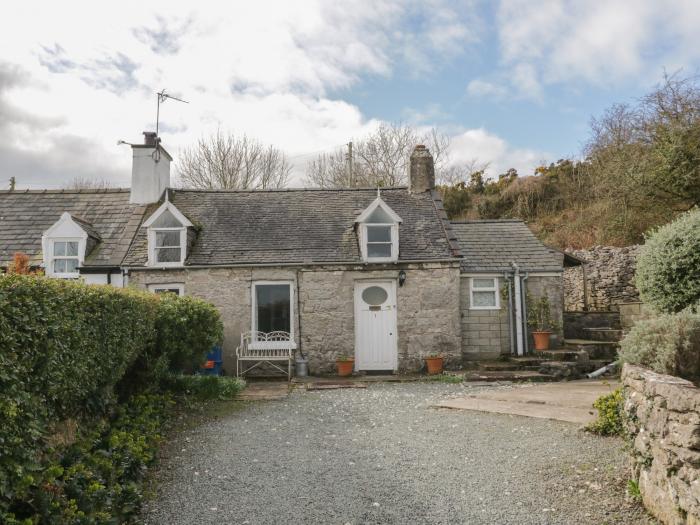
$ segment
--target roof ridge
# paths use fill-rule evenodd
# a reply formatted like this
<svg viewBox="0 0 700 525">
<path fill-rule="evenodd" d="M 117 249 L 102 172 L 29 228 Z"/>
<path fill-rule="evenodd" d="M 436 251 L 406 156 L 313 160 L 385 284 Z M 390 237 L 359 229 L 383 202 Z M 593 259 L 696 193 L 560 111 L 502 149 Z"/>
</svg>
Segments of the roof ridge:
<svg viewBox="0 0 700 525">
<path fill-rule="evenodd" d="M 211 193 L 221 193 L 225 194 L 232 193 L 274 193 L 297 192 L 328 192 L 377 191 L 377 187 L 356 187 L 354 188 L 278 188 L 256 189 L 210 189 L 188 188 L 170 188 L 170 190 L 176 192 Z M 379 187 L 380 191 L 386 191 L 407 190 L 408 186 L 394 186 L 390 187 Z"/>
<path fill-rule="evenodd" d="M 0 190 L 0 194 L 87 194 L 110 193 L 121 193 L 130 192 L 130 188 L 102 188 L 100 189 L 40 189 L 8 190 L 10 189 Z"/>
<path fill-rule="evenodd" d="M 526 220 L 518 219 L 476 219 L 472 220 L 459 220 L 455 221 L 455 220 L 449 221 L 453 224 L 463 224 L 496 223 L 522 223 L 527 224 Z"/>
</svg>

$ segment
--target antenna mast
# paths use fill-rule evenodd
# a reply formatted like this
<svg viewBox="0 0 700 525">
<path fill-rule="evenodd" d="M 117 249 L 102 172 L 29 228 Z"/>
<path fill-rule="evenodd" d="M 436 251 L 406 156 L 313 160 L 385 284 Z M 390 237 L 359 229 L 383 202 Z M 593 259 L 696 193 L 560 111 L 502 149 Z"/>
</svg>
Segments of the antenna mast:
<svg viewBox="0 0 700 525">
<path fill-rule="evenodd" d="M 156 137 L 159 138 L 159 123 L 160 105 L 168 99 L 170 99 L 188 104 L 190 103 L 185 100 L 167 94 L 165 89 L 162 89 L 161 92 L 156 92 L 157 98 L 157 106 L 156 129 Z"/>
</svg>

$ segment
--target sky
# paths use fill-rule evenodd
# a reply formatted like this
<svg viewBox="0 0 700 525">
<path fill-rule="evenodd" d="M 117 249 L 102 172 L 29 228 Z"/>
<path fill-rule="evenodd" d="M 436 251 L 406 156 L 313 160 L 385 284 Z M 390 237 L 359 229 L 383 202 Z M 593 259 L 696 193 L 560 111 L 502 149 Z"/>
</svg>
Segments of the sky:
<svg viewBox="0 0 700 525">
<path fill-rule="evenodd" d="M 5 4 L 0 22 L 0 188 L 7 188 L 13 175 L 19 188 L 60 188 L 77 177 L 108 180 L 112 186 L 129 187 L 131 152 L 116 141 L 141 142 L 141 132 L 155 129 L 156 92 L 164 89 L 190 104 L 169 100 L 162 104 L 160 130 L 164 145 L 177 160 L 178 150 L 217 130 L 250 136 L 283 149 L 295 166 L 291 186 L 302 185 L 304 165 L 320 152 L 330 152 L 369 133 L 382 122 L 401 122 L 423 128 L 436 127 L 451 137 L 450 163 L 487 163 L 490 177 L 513 167 L 527 175 L 538 165 L 578 155 L 587 138 L 590 119 L 615 102 L 633 102 L 658 84 L 664 72 L 697 75 L 700 57 L 696 28 L 700 27 L 700 0 L 464 0 L 246 1 L 213 2 L 203 1 L 38 2 L 27 0 Z"/>
</svg>

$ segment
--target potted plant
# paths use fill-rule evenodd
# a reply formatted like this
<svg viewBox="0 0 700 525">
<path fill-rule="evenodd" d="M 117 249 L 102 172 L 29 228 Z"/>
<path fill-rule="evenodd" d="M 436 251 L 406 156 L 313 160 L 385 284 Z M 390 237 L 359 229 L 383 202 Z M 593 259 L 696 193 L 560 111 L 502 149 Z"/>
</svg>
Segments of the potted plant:
<svg viewBox="0 0 700 525">
<path fill-rule="evenodd" d="M 337 372 L 338 376 L 345 377 L 352 375 L 354 367 L 354 358 L 344 355 L 339 355 L 336 360 L 336 364 Z"/>
<path fill-rule="evenodd" d="M 550 345 L 550 336 L 557 325 L 552 318 L 549 300 L 545 295 L 536 300 L 531 300 L 528 294 L 527 301 L 527 321 L 533 337 L 535 350 L 541 351 L 548 350 Z"/>
<path fill-rule="evenodd" d="M 432 354 L 425 357 L 426 366 L 428 375 L 436 375 L 442 373 L 443 369 L 443 356 L 439 354 Z"/>
</svg>

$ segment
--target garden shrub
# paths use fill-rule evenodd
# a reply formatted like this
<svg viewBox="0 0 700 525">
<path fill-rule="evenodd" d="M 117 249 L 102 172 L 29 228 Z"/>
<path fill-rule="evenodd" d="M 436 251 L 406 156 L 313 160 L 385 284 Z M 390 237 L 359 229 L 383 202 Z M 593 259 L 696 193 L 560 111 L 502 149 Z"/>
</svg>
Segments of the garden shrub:
<svg viewBox="0 0 700 525">
<path fill-rule="evenodd" d="M 597 434 L 609 436 L 612 435 L 621 435 L 624 429 L 623 422 L 623 408 L 624 402 L 622 390 L 623 389 L 619 388 L 609 394 L 600 397 L 592 404 L 598 411 L 598 415 L 597 419 L 586 427 L 586 430 Z"/>
<path fill-rule="evenodd" d="M 166 384 L 169 391 L 177 394 L 190 395 L 198 400 L 229 400 L 234 398 L 245 386 L 245 381 L 236 378 L 221 376 L 179 375 L 177 376 L 171 376 Z"/>
<path fill-rule="evenodd" d="M 700 299 L 700 208 L 695 208 L 681 216 L 676 220 L 657 229 L 648 236 L 638 256 L 635 279 L 642 301 L 649 304 L 660 312 L 677 312 L 698 303 Z"/>
<path fill-rule="evenodd" d="M 222 331 L 219 315 L 210 304 L 191 298 L 180 298 L 26 275 L 0 275 L 0 479 L 0 522 L 9 522 L 11 512 L 18 517 L 36 516 L 39 523 L 121 523 L 137 500 L 138 482 L 151 455 L 153 427 L 161 421 L 148 404 L 133 395 L 146 392 L 159 393 L 165 377 L 197 363 L 215 342 L 220 342 Z M 61 424 L 74 419 L 78 428 L 78 441 L 62 451 L 51 439 Z M 117 401 L 130 401 L 125 410 Z M 61 458 L 58 464 L 52 463 L 52 458 Z"/>
<path fill-rule="evenodd" d="M 46 462 L 42 467 L 25 476 L 16 487 L 10 504 L 0 508 L 0 522 L 9 524 L 32 523 L 60 524 L 74 523 L 107 524 L 131 522 L 140 510 L 142 495 L 140 487 L 146 472 L 146 467 L 154 461 L 161 438 L 161 432 L 174 403 L 168 395 L 141 395 L 118 407 L 111 421 L 101 420 L 77 441 L 64 449 L 46 451 Z"/>
<path fill-rule="evenodd" d="M 657 317 L 638 321 L 621 342 L 620 357 L 622 361 L 647 367 L 659 373 L 668 374 L 685 378 L 697 382 L 700 378 L 700 314 L 688 309 L 675 314 L 661 314 Z"/>
</svg>

